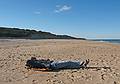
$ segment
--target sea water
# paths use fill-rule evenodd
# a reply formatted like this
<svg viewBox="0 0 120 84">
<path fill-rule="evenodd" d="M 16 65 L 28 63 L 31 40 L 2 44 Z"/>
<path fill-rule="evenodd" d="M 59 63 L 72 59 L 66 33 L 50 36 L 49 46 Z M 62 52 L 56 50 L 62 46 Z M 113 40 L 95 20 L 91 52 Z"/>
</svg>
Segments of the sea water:
<svg viewBox="0 0 120 84">
<path fill-rule="evenodd" d="M 120 44 L 120 39 L 94 39 L 91 41 L 96 41 L 103 42 L 107 42 L 111 43 Z"/>
</svg>

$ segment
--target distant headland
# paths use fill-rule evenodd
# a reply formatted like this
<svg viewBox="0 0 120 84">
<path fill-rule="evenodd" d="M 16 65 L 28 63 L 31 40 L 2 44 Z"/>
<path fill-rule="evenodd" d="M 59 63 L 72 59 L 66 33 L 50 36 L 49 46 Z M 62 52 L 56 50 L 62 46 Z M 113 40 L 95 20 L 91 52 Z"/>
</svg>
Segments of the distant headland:
<svg viewBox="0 0 120 84">
<path fill-rule="evenodd" d="M 78 38 L 66 35 L 59 35 L 53 34 L 49 32 L 38 31 L 34 30 L 27 29 L 13 28 L 4 27 L 0 27 L 0 39 L 72 39 L 83 40 L 87 40 L 84 38 Z"/>
</svg>

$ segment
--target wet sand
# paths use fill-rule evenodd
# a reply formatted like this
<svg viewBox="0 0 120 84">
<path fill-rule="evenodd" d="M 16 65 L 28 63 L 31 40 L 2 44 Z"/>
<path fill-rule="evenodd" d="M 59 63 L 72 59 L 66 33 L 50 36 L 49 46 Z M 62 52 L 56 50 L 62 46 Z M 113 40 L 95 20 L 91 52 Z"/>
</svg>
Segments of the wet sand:
<svg viewBox="0 0 120 84">
<path fill-rule="evenodd" d="M 120 45 L 116 44 L 105 43 L 88 41 L 72 40 L 31 40 L 11 39 L 3 39 L 5 40 L 0 40 L 0 84 L 120 84 Z M 90 59 L 90 62 L 88 66 L 93 67 L 111 67 L 111 69 L 98 68 L 96 69 L 78 69 L 68 70 L 64 70 L 49 72 L 38 71 L 30 70 L 25 69 L 25 64 L 26 60 L 34 56 L 39 58 L 43 58 L 47 59 L 48 58 L 52 60 L 81 60 Z"/>
</svg>

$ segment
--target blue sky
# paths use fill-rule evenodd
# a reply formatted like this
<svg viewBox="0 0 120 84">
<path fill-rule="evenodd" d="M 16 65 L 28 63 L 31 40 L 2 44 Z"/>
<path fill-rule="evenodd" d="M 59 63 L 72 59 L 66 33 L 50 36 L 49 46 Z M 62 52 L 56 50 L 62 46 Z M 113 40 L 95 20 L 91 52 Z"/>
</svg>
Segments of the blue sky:
<svg viewBox="0 0 120 84">
<path fill-rule="evenodd" d="M 11 27 L 16 27 L 33 29 L 51 32 L 57 34 L 65 34 L 78 37 L 93 38 L 120 38 L 120 0 L 0 0 L 0 26 Z"/>
</svg>

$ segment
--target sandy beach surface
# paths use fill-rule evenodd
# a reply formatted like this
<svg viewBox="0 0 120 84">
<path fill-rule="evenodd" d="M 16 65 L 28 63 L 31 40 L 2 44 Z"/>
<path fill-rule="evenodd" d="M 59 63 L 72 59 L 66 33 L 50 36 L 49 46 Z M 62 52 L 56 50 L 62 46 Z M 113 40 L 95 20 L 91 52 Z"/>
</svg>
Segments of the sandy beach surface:
<svg viewBox="0 0 120 84">
<path fill-rule="evenodd" d="M 118 44 L 114 44 L 99 42 L 86 41 L 74 40 L 26 40 L 16 39 L 18 40 L 12 39 L 1 39 L 0 42 L 0 84 L 120 84 L 120 45 Z M 26 60 L 27 60 L 34 56 L 39 58 L 43 58 L 47 59 L 48 58 L 52 60 L 81 60 L 90 59 L 89 67 L 111 67 L 111 69 L 98 68 L 94 69 L 77 69 L 69 70 L 51 71 L 49 72 L 41 71 L 27 70 L 25 67 Z"/>
</svg>

